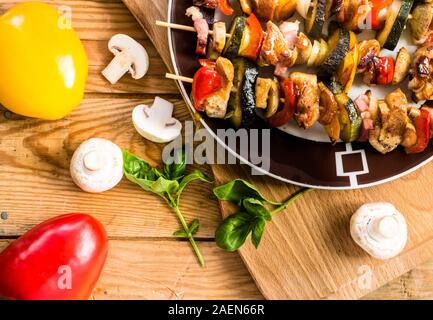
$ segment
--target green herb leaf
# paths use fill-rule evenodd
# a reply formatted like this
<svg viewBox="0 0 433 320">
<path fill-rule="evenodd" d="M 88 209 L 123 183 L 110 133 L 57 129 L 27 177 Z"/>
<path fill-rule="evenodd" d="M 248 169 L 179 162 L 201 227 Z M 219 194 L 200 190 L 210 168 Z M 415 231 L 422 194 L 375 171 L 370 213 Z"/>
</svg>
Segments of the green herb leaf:
<svg viewBox="0 0 433 320">
<path fill-rule="evenodd" d="M 154 181 L 162 175 L 157 169 L 153 168 L 144 160 L 130 153 L 126 150 L 123 150 L 123 168 L 125 173 L 138 179 L 143 179 L 147 180 Z"/>
<path fill-rule="evenodd" d="M 186 154 L 184 148 L 182 148 L 174 151 L 173 163 L 165 164 L 163 170 L 164 177 L 170 180 L 174 180 L 178 179 L 182 177 L 185 171 L 186 167 Z"/>
<path fill-rule="evenodd" d="M 123 151 L 124 165 L 124 172 L 127 179 L 134 183 L 135 183 L 145 190 L 151 192 L 156 193 L 170 202 L 170 197 L 166 197 L 166 196 L 177 192 L 179 188 L 179 183 L 175 180 L 168 180 L 163 177 L 155 168 L 150 167 L 150 165 L 142 159 L 126 151 Z"/>
<path fill-rule="evenodd" d="M 252 234 L 251 239 L 253 244 L 256 248 L 257 249 L 260 243 L 262 236 L 264 232 L 265 226 L 266 223 L 264 219 L 257 219 L 256 222 L 252 231 Z"/>
<path fill-rule="evenodd" d="M 178 200 L 180 196 L 185 187 L 191 182 L 196 180 L 200 180 L 206 182 L 211 183 L 214 181 L 213 180 L 202 172 L 198 170 L 194 170 L 194 171 L 187 175 L 188 176 L 183 177 L 179 184 L 178 195 Z"/>
<path fill-rule="evenodd" d="M 239 212 L 230 216 L 223 221 L 216 230 L 215 237 L 216 244 L 221 248 L 227 251 L 231 252 L 235 251 L 239 248 L 245 243 L 246 239 L 253 229 L 256 223 L 257 218 L 245 212 Z"/>
<path fill-rule="evenodd" d="M 265 201 L 272 204 L 278 205 L 280 203 L 273 202 L 267 199 L 259 192 L 255 186 L 244 180 L 240 179 L 236 179 L 228 183 L 215 188 L 213 191 L 216 197 L 220 200 L 229 201 L 241 206 L 243 198 L 254 198 L 260 200 Z"/>
<path fill-rule="evenodd" d="M 262 201 L 259 200 L 254 198 L 245 198 L 247 199 L 243 199 L 242 204 L 243 208 L 249 213 L 259 218 L 262 218 L 268 221 L 272 220 L 272 216 L 268 209 L 265 206 Z"/>
<path fill-rule="evenodd" d="M 197 231 L 199 227 L 199 220 L 192 221 L 190 225 L 187 225 L 178 205 L 181 192 L 189 182 L 198 179 L 205 180 L 209 179 L 205 175 L 198 171 L 196 171 L 182 179 L 180 183 L 178 181 L 182 176 L 185 170 L 184 166 L 186 163 L 180 166 L 164 167 L 164 175 L 160 173 L 157 169 L 153 168 L 144 160 L 124 150 L 123 155 L 124 164 L 123 167 L 125 175 L 130 181 L 137 184 L 145 190 L 157 194 L 166 200 L 169 206 L 173 209 L 184 229 L 176 232 L 175 235 L 180 236 L 186 236 L 189 240 L 194 251 L 201 266 L 204 267 L 205 263 L 202 255 L 193 236 Z"/>
<path fill-rule="evenodd" d="M 198 219 L 194 219 L 191 223 L 188 224 L 188 228 L 191 235 L 192 236 L 193 236 L 198 232 L 199 228 L 199 221 Z M 189 237 L 186 231 L 182 228 L 175 232 L 174 235 L 175 236 L 179 238 L 187 238 Z"/>
</svg>

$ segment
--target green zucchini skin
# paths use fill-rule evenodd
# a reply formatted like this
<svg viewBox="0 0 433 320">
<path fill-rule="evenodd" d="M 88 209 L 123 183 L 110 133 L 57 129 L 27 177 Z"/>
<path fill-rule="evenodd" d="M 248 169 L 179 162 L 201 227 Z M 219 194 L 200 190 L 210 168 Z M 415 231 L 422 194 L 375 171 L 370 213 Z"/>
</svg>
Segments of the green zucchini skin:
<svg viewBox="0 0 433 320">
<path fill-rule="evenodd" d="M 345 93 L 341 93 L 335 96 L 338 104 L 342 103 L 343 105 L 344 111 L 340 109 L 339 119 L 341 127 L 340 132 L 340 138 L 345 142 L 350 142 L 355 141 L 359 138 L 360 130 L 362 123 L 362 118 L 359 113 L 352 99 L 350 99 Z"/>
<path fill-rule="evenodd" d="M 236 16 L 232 23 L 230 31 L 230 37 L 227 41 L 224 49 L 222 55 L 227 58 L 231 60 L 237 57 L 241 43 L 244 30 L 246 26 L 246 18 L 243 16 Z"/>
<path fill-rule="evenodd" d="M 325 60 L 321 67 L 321 73 L 323 73 L 331 75 L 335 73 L 349 51 L 350 43 L 350 35 L 348 31 L 344 29 L 340 28 L 333 32 L 338 32 L 339 36 L 337 44 L 335 48 L 333 49 Z"/>
<path fill-rule="evenodd" d="M 342 93 L 344 89 L 341 83 L 333 76 L 329 77 L 330 76 L 326 76 L 324 77 L 320 77 L 320 81 L 322 81 L 329 90 L 335 95 Z"/>
<path fill-rule="evenodd" d="M 394 23 L 390 32 L 387 37 L 387 39 L 383 47 L 384 48 L 390 50 L 394 50 L 397 45 L 403 31 L 405 27 L 409 15 L 414 2 L 414 0 L 402 0 L 402 4 L 399 10 L 399 12 Z"/>
<path fill-rule="evenodd" d="M 242 113 L 241 92 L 244 81 L 247 60 L 239 57 L 232 60 L 234 68 L 234 73 L 233 86 L 228 103 L 228 107 L 227 114 L 226 118 L 229 118 L 232 125 L 236 128 L 240 127 L 242 123 Z"/>
<path fill-rule="evenodd" d="M 315 18 L 314 23 L 310 32 L 309 31 L 309 36 L 310 36 L 315 39 L 320 39 L 322 36 L 322 32 L 323 28 L 326 18 L 326 10 L 327 0 L 318 0 L 316 11 L 316 15 Z"/>
<path fill-rule="evenodd" d="M 241 92 L 242 116 L 242 127 L 250 127 L 254 122 L 256 117 L 255 108 L 255 89 L 256 81 L 258 74 L 258 70 L 257 66 L 253 63 L 246 61 L 245 63 L 246 65 L 244 79 Z"/>
</svg>

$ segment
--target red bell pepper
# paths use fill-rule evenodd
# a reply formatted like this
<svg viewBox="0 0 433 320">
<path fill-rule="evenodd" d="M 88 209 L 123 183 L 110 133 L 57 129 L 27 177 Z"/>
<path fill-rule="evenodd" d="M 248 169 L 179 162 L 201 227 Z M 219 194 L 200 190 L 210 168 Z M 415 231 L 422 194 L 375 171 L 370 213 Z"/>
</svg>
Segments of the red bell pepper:
<svg viewBox="0 0 433 320">
<path fill-rule="evenodd" d="M 256 60 L 259 54 L 261 47 L 263 39 L 263 30 L 261 26 L 260 22 L 252 12 L 246 20 L 246 27 L 244 32 L 248 32 L 248 43 L 243 45 L 242 49 L 239 53 L 241 56 L 252 60 Z"/>
<path fill-rule="evenodd" d="M 215 70 L 215 63 L 205 59 L 198 60 L 202 66 L 195 74 L 193 80 L 192 89 L 192 93 L 191 93 L 195 108 L 199 111 L 204 111 L 205 109 L 204 100 L 211 95 L 223 87 L 223 80 L 221 75 Z"/>
<path fill-rule="evenodd" d="M 9 299 L 52 300 L 69 300 L 88 299 L 99 277 L 106 259 L 108 248 L 107 236 L 104 228 L 101 223 L 89 215 L 85 214 L 68 214 L 53 218 L 38 225 L 9 245 L 0 255 L 0 297 Z"/>
<path fill-rule="evenodd" d="M 231 6 L 229 2 L 229 0 L 219 0 L 218 5 L 219 8 L 223 14 L 229 16 L 233 14 L 234 13 L 234 9 Z"/>
<path fill-rule="evenodd" d="M 379 15 L 380 11 L 390 5 L 391 5 L 393 0 L 371 0 L 371 3 L 372 7 L 370 12 L 371 16 L 371 29 L 374 30 L 379 30 L 382 28 L 382 24 L 379 20 Z"/>
<path fill-rule="evenodd" d="M 292 80 L 288 78 L 285 78 L 280 82 L 283 93 L 285 99 L 283 108 L 280 110 L 269 119 L 269 123 L 270 127 L 279 127 L 285 124 L 290 120 L 291 120 L 295 112 L 297 103 L 297 98 L 294 84 Z"/>
<path fill-rule="evenodd" d="M 376 79 L 376 83 L 380 85 L 385 85 L 391 83 L 393 78 L 394 72 L 394 59 L 391 57 L 379 57 L 377 62 L 375 65 Z"/>
<path fill-rule="evenodd" d="M 417 138 L 417 142 L 413 146 L 405 148 L 406 153 L 410 154 L 419 153 L 425 150 L 428 145 L 430 137 L 431 113 L 428 107 L 423 106 L 420 110 L 420 115 L 415 119 L 414 124 L 416 130 Z"/>
</svg>

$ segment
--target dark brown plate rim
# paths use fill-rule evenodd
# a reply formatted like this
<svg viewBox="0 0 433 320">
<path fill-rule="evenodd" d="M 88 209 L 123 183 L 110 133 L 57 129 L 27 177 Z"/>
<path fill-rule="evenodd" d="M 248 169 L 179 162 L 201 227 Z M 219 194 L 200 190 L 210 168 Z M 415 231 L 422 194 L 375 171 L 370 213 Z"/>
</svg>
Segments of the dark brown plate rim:
<svg viewBox="0 0 433 320">
<path fill-rule="evenodd" d="M 338 143 L 332 150 L 335 155 L 334 163 L 337 179 L 332 178 L 319 180 L 312 183 L 307 181 L 309 177 L 309 172 L 299 173 L 306 171 L 305 168 L 294 167 L 284 168 L 284 163 L 277 162 L 277 170 L 273 170 L 267 171 L 255 165 L 248 160 L 241 156 L 239 152 L 230 148 L 227 144 L 218 137 L 207 122 L 208 120 L 212 125 L 212 119 L 207 119 L 203 117 L 198 117 L 202 125 L 221 146 L 231 154 L 237 158 L 241 163 L 246 164 L 258 172 L 284 182 L 304 187 L 309 187 L 318 189 L 335 190 L 347 190 L 365 188 L 374 186 L 395 180 L 416 170 L 429 162 L 433 159 L 433 151 L 431 147 L 422 153 L 415 155 L 407 155 L 400 151 L 401 154 L 392 153 L 387 155 L 379 155 L 370 150 L 365 151 L 364 145 L 355 143 L 351 144 Z M 366 153 L 373 156 L 373 167 L 375 167 L 376 162 L 380 162 L 379 167 L 385 169 L 390 166 L 395 166 L 395 172 L 376 177 L 370 174 L 368 164 L 366 173 L 364 165 L 367 161 Z M 181 76 L 178 66 L 174 46 L 173 33 L 174 31 L 169 28 L 167 29 L 170 55 L 175 74 Z M 361 168 L 350 169 L 346 172 L 346 164 L 344 163 L 343 156 L 361 155 Z M 197 113 L 188 94 L 183 82 L 177 81 L 179 87 L 182 95 L 193 115 Z M 319 149 L 323 149 L 323 143 L 315 142 L 294 137 L 286 133 L 282 133 L 288 136 L 287 140 L 299 139 L 303 141 L 303 144 L 317 144 Z M 174 1 L 180 0 L 169 0 L 168 9 L 168 22 L 177 22 L 172 20 Z M 305 159 L 309 158 L 309 154 L 305 154 Z M 327 142 L 328 148 L 332 146 Z"/>
</svg>

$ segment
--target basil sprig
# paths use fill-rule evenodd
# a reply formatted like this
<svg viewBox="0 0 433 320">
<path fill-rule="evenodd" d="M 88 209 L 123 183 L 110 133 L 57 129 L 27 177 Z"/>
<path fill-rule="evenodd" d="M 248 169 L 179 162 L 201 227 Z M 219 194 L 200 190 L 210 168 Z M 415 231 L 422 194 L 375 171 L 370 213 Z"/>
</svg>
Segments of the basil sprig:
<svg viewBox="0 0 433 320">
<path fill-rule="evenodd" d="M 182 228 L 174 233 L 175 237 L 187 238 L 190 242 L 201 266 L 204 267 L 205 264 L 204 259 L 195 241 L 194 236 L 197 232 L 199 228 L 199 220 L 195 219 L 188 224 L 185 220 L 179 208 L 181 194 L 187 185 L 192 181 L 199 180 L 211 183 L 211 179 L 199 170 L 195 170 L 187 175 L 184 175 L 186 167 L 185 151 L 183 149 L 175 151 L 175 156 L 172 163 L 164 165 L 162 173 L 155 168 L 151 167 L 146 161 L 133 154 L 125 150 L 123 152 L 123 167 L 125 175 L 130 181 L 138 185 L 146 191 L 156 194 L 164 199 L 176 214 L 181 224 Z"/>
<path fill-rule="evenodd" d="M 233 252 L 240 248 L 245 242 L 248 236 L 251 234 L 251 240 L 254 246 L 258 248 L 265 229 L 266 222 L 271 221 L 273 216 L 277 213 L 287 208 L 289 204 L 305 193 L 311 190 L 307 188 L 301 189 L 293 194 L 286 200 L 282 202 L 275 202 L 267 199 L 259 192 L 255 186 L 246 181 L 240 179 L 236 179 L 224 185 L 214 188 L 214 193 L 219 200 L 229 201 L 240 207 L 240 210 L 226 218 L 218 227 L 215 234 L 215 240 L 218 246 L 226 251 Z M 267 208 L 272 206 L 272 210 Z"/>
</svg>

